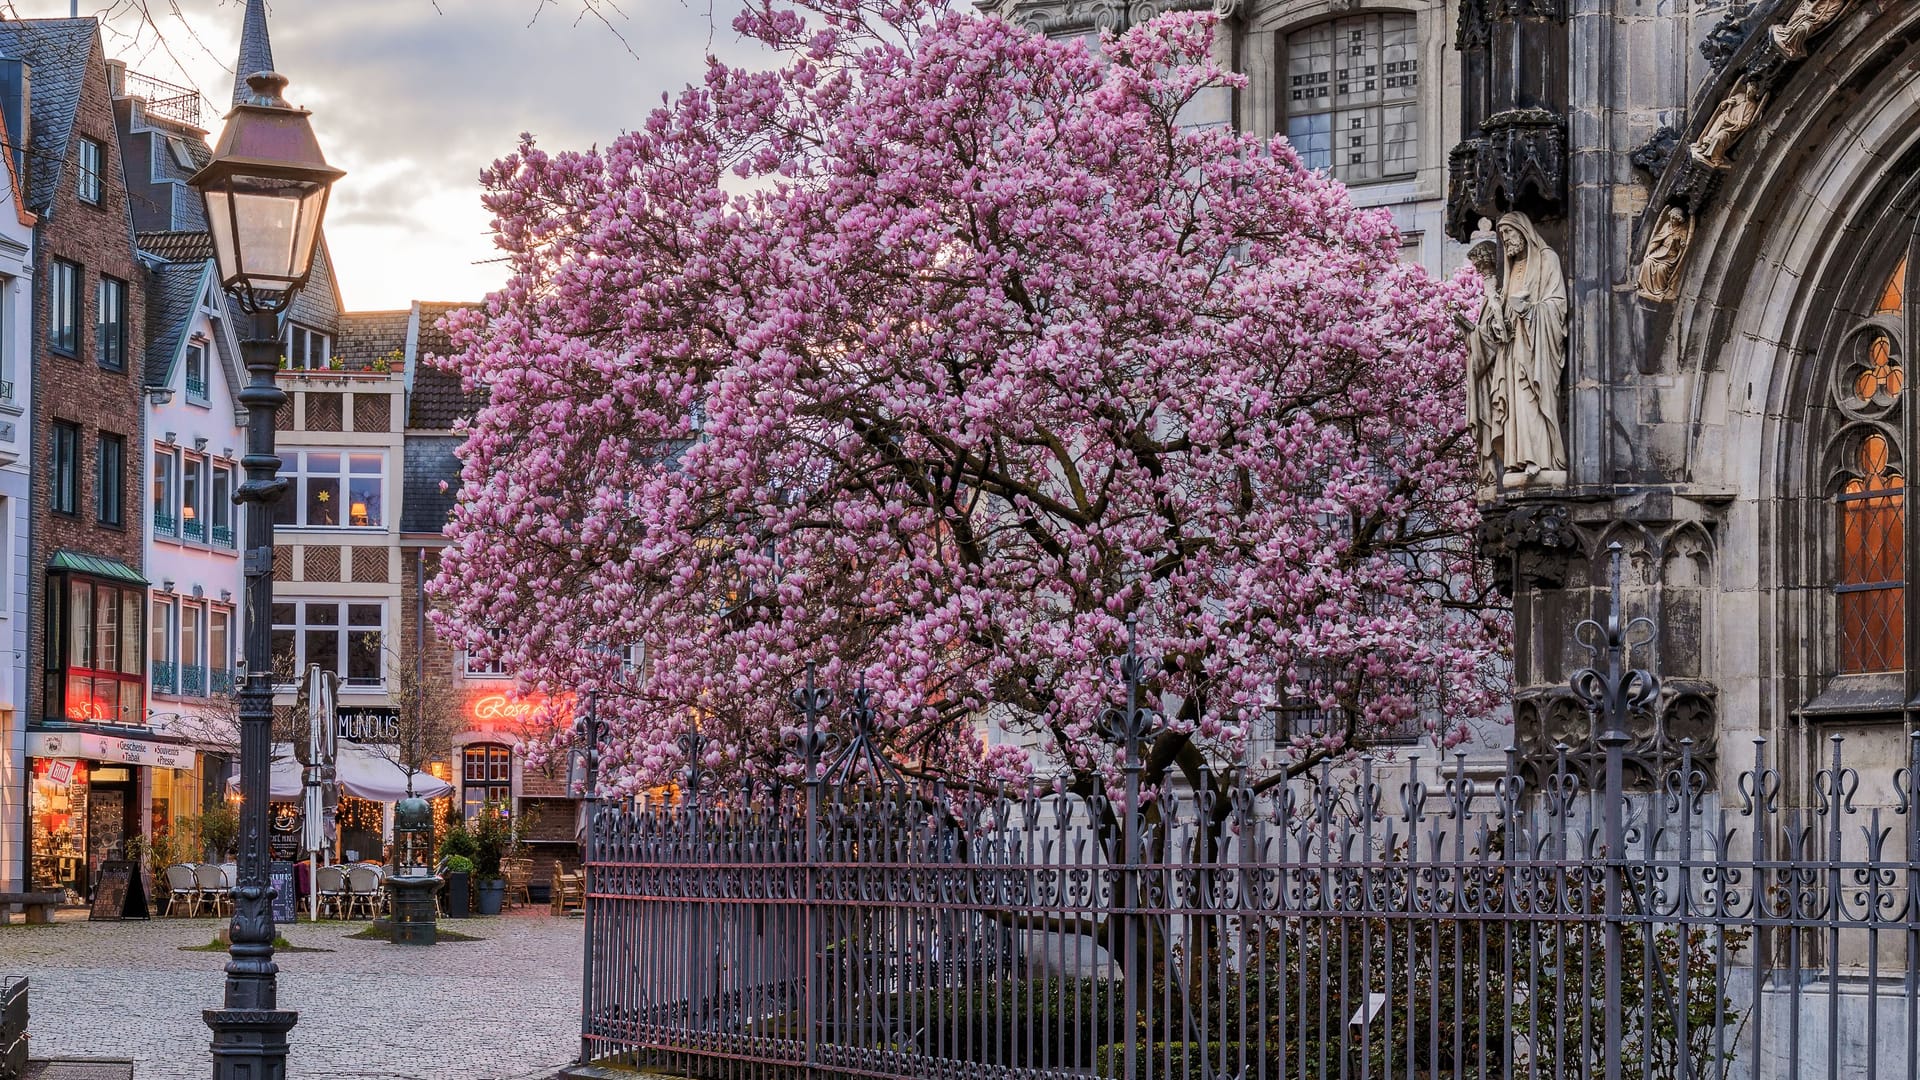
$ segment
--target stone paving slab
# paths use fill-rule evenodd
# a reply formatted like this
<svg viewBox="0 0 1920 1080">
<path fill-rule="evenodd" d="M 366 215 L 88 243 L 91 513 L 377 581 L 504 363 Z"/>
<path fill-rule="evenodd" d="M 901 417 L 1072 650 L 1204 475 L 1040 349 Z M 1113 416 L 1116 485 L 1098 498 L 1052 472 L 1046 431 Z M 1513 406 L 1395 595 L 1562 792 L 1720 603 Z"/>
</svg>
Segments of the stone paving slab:
<svg viewBox="0 0 1920 1080">
<path fill-rule="evenodd" d="M 538 908 L 441 924 L 485 939 L 424 948 L 346 939 L 367 924 L 302 923 L 280 929 L 293 945 L 332 951 L 278 954 L 280 1004 L 301 1014 L 291 1034 L 290 1080 L 546 1080 L 570 1062 L 577 1052 L 582 920 L 550 916 Z M 116 1056 L 135 1060 L 134 1080 L 203 1080 L 210 1073 L 209 1034 L 200 1012 L 221 1002 L 225 953 L 181 951 L 181 945 L 207 945 L 225 921 L 204 918 L 115 923 L 62 920 L 51 926 L 0 926 L 0 973 L 28 975 L 30 1051 L 35 1058 Z"/>
<path fill-rule="evenodd" d="M 133 1063 L 127 1060 L 89 1061 L 65 1059 L 61 1060 L 29 1060 L 22 1080 L 130 1080 L 133 1076 Z"/>
</svg>

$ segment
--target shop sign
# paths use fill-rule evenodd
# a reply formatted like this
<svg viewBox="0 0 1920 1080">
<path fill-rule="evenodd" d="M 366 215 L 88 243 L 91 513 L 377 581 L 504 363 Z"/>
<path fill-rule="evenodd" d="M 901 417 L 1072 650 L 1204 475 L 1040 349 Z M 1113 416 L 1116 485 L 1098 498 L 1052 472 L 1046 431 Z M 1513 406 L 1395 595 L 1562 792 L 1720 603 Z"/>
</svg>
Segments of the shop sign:
<svg viewBox="0 0 1920 1080">
<path fill-rule="evenodd" d="M 375 743 L 396 744 L 399 740 L 399 717 L 397 709 L 389 708 L 368 707 L 364 708 L 339 708 L 337 716 L 337 739 L 362 743 Z"/>
<path fill-rule="evenodd" d="M 160 768 L 191 770 L 196 766 L 197 755 L 191 748 L 177 744 L 76 732 L 35 732 L 28 735 L 27 756 L 38 758 L 78 758 Z"/>
<path fill-rule="evenodd" d="M 503 725 L 523 723 L 530 719 L 537 711 L 547 706 L 549 699 L 542 695 L 517 696 L 505 693 L 493 693 L 475 697 L 469 704 L 469 716 L 480 729 L 495 729 Z"/>
</svg>

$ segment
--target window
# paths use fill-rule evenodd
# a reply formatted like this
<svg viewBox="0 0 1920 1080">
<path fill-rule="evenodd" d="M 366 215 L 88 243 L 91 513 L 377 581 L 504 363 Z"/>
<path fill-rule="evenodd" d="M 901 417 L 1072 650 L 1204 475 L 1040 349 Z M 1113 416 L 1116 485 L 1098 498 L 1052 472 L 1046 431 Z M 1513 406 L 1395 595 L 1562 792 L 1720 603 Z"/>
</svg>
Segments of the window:
<svg viewBox="0 0 1920 1080">
<path fill-rule="evenodd" d="M 194 159 L 192 152 L 185 139 L 175 136 L 168 136 L 167 141 L 175 162 L 182 169 L 198 171 L 199 166 Z"/>
<path fill-rule="evenodd" d="M 81 299 L 81 269 L 76 263 L 55 259 L 52 266 L 52 281 L 50 287 L 49 344 L 52 349 L 71 355 L 79 355 L 79 328 L 82 320 Z"/>
<path fill-rule="evenodd" d="M 127 341 L 126 320 L 127 285 L 124 281 L 102 275 L 97 286 L 97 325 L 98 359 L 101 366 L 111 370 L 121 370 L 125 367 Z"/>
<path fill-rule="evenodd" d="M 50 453 L 51 457 L 50 492 L 51 509 L 56 513 L 78 514 L 80 454 L 80 427 L 76 424 L 57 420 L 52 424 Z"/>
<path fill-rule="evenodd" d="M 152 510 L 155 535 L 170 537 L 177 536 L 179 531 L 177 485 L 179 453 L 175 448 L 163 445 L 155 447 L 152 472 Z"/>
<path fill-rule="evenodd" d="M 124 523 L 124 508 L 125 438 L 116 434 L 102 433 L 98 436 L 95 483 L 96 519 L 103 525 L 118 527 Z"/>
<path fill-rule="evenodd" d="M 232 499 L 234 492 L 234 471 L 231 465 L 217 462 L 212 469 L 211 491 L 208 499 L 209 523 L 209 543 L 231 549 L 235 547 L 234 506 Z"/>
<path fill-rule="evenodd" d="M 1905 663 L 1904 577 L 1905 573 L 1904 478 L 1897 412 L 1904 389 L 1904 370 L 1901 362 L 1906 264 L 1904 259 L 1876 291 L 1873 315 L 1851 331 L 1842 351 L 1847 365 L 1834 385 L 1839 411 L 1849 421 L 1841 430 L 1833 451 L 1838 473 L 1831 481 L 1836 514 L 1837 556 L 1833 588 L 1836 610 L 1836 669 L 1839 674 L 1865 674 L 1901 671 Z"/>
<path fill-rule="evenodd" d="M 287 330 L 286 353 L 289 368 L 301 370 L 321 370 L 329 367 L 331 342 L 330 335 L 289 321 Z"/>
<path fill-rule="evenodd" d="M 209 611 L 209 629 L 207 639 L 207 653 L 209 669 L 208 694 L 213 695 L 223 695 L 233 692 L 234 680 L 232 644 L 232 610 L 214 605 Z"/>
<path fill-rule="evenodd" d="M 1418 169 L 1419 44 L 1414 14 L 1370 14 L 1325 21 L 1285 37 L 1286 77 L 1284 100 L 1287 138 L 1308 168 L 1324 170 L 1351 184 L 1414 173 Z"/>
<path fill-rule="evenodd" d="M 182 454 L 180 523 L 182 536 L 196 542 L 206 542 L 206 513 L 205 498 L 208 488 L 208 461 L 203 457 L 192 454 Z"/>
<path fill-rule="evenodd" d="M 50 575 L 48 591 L 48 640 L 45 691 L 46 713 L 51 718 L 135 725 L 145 721 L 145 588 L 91 578 L 63 571 Z"/>
<path fill-rule="evenodd" d="M 205 639 L 205 607 L 201 604 L 182 601 L 180 608 L 179 623 L 180 639 L 179 657 L 180 673 L 180 693 L 189 696 L 204 696 L 207 692 L 206 658 L 202 650 Z"/>
<path fill-rule="evenodd" d="M 79 199 L 90 204 L 99 205 L 102 200 L 105 155 L 104 146 L 100 141 L 82 136 L 79 140 L 79 173 L 77 181 L 77 195 Z"/>
<path fill-rule="evenodd" d="M 203 344 L 191 343 L 185 349 L 185 387 L 187 400 L 203 404 L 208 401 L 208 392 L 207 353 Z"/>
<path fill-rule="evenodd" d="M 328 601 L 285 601 L 272 606 L 271 654 L 274 658 L 276 684 L 291 687 L 311 663 L 338 674 L 347 687 L 379 687 L 384 681 L 382 638 L 384 611 L 380 602 Z"/>
<path fill-rule="evenodd" d="M 170 597 L 156 596 L 153 601 L 151 617 L 151 684 L 154 693 L 173 694 L 179 692 L 178 655 L 176 649 L 175 616 L 176 606 Z"/>
<path fill-rule="evenodd" d="M 468 649 L 465 660 L 464 671 L 465 678 L 474 679 L 503 678 L 508 674 L 499 658 L 489 659 Z M 489 631 L 489 638 L 495 642 L 504 641 L 504 631 L 497 629 Z"/>
<path fill-rule="evenodd" d="M 378 451 L 308 451 L 285 453 L 282 472 L 289 480 L 289 491 L 275 507 L 276 523 L 291 526 L 318 527 L 382 527 L 385 454 Z"/>
<path fill-rule="evenodd" d="M 462 800 L 464 816 L 471 822 L 490 802 L 511 808 L 512 753 L 509 747 L 496 744 L 474 744 L 463 749 L 462 756 Z"/>
</svg>

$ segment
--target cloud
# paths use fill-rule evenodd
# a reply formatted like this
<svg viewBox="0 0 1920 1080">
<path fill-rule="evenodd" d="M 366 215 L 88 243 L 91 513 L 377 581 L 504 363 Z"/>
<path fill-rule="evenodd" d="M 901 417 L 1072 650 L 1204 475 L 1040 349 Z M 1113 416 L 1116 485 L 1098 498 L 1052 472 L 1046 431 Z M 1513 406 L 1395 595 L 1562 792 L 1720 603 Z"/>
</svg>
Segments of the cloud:
<svg viewBox="0 0 1920 1080">
<path fill-rule="evenodd" d="M 291 80 L 288 99 L 313 110 L 314 126 L 331 161 L 347 171 L 329 211 L 329 238 L 348 305 L 360 309 L 395 309 L 415 298 L 476 297 L 501 281 L 479 199 L 478 172 L 531 130 L 550 148 L 584 148 L 638 126 L 666 93 L 698 80 L 710 50 L 739 63 L 761 54 L 736 37 L 729 24 L 737 0 L 674 0 L 632 0 L 619 11 L 603 0 L 498 0 L 282 0 L 268 7 L 276 67 Z M 108 51 L 144 74 L 199 87 L 212 109 L 205 122 L 215 131 L 229 101 L 243 5 L 239 0 L 178 0 L 176 16 L 167 2 L 147 0 L 153 24 L 119 4 L 106 36 Z M 67 15 L 67 0 L 15 0 L 25 17 Z M 87 0 L 83 13 L 105 0 Z"/>
</svg>

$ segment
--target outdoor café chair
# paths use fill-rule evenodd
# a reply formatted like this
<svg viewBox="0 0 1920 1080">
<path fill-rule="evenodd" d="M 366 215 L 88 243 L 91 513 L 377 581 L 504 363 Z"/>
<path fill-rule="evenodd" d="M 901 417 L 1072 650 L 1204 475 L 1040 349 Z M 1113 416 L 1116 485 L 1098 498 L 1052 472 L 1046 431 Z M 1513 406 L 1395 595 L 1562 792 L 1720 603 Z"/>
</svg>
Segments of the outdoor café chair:
<svg viewBox="0 0 1920 1080">
<path fill-rule="evenodd" d="M 202 901 L 197 886 L 194 867 L 186 864 L 174 864 L 166 867 L 164 872 L 168 893 L 167 914 L 174 917 L 196 915 Z"/>
<path fill-rule="evenodd" d="M 337 918 L 342 917 L 347 899 L 345 869 L 337 865 L 319 866 L 315 875 L 313 887 L 318 898 L 321 912 Z"/>
<path fill-rule="evenodd" d="M 374 918 L 377 913 L 381 891 L 380 874 L 371 866 L 363 864 L 350 867 L 345 871 L 348 909 L 346 917 L 351 918 L 355 909 L 364 909 L 368 918 Z"/>
<path fill-rule="evenodd" d="M 199 864 L 194 869 L 197 894 L 203 902 L 211 905 L 213 914 L 217 916 L 231 913 L 231 887 L 226 872 L 217 864 Z"/>
<path fill-rule="evenodd" d="M 512 858 L 502 860 L 501 866 L 503 876 L 506 882 L 505 901 L 510 907 L 519 902 L 531 905 L 530 885 L 533 874 L 533 861 L 529 858 Z"/>
</svg>

